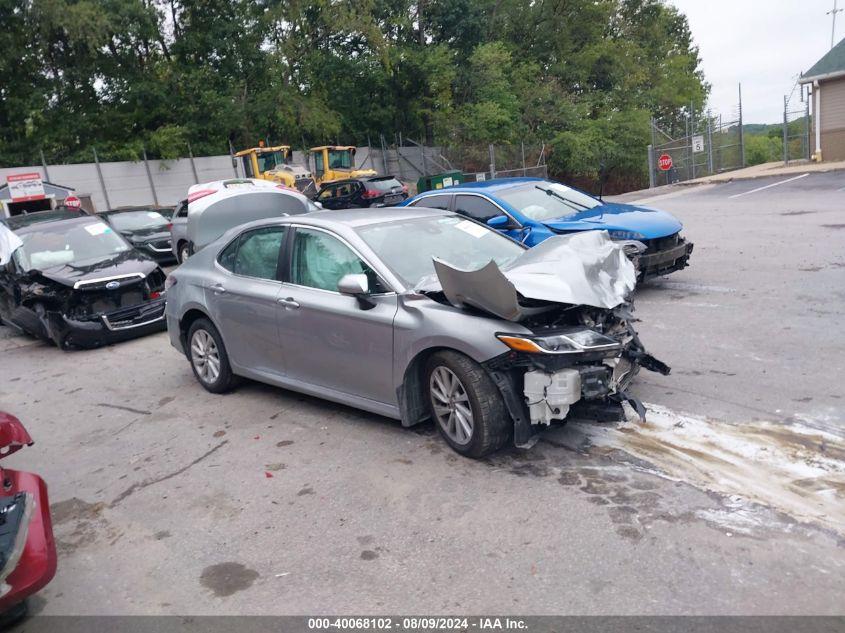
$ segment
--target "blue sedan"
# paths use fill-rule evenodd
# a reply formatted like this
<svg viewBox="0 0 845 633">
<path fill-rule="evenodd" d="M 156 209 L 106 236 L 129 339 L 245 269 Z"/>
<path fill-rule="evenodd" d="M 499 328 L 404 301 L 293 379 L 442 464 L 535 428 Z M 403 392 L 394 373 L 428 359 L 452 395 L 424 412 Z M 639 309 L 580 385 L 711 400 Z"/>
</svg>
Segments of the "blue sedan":
<svg viewBox="0 0 845 633">
<path fill-rule="evenodd" d="M 405 202 L 402 206 L 418 206 L 451 210 L 482 222 L 529 246 L 534 246 L 553 235 L 588 230 L 607 230 L 612 239 L 640 241 L 647 247 L 638 260 L 640 279 L 669 273 L 686 267 L 693 248 L 680 234 L 683 224 L 667 212 L 628 204 L 603 202 L 585 193 L 562 184 L 538 178 L 508 178 L 471 183 L 425 192 Z"/>
</svg>

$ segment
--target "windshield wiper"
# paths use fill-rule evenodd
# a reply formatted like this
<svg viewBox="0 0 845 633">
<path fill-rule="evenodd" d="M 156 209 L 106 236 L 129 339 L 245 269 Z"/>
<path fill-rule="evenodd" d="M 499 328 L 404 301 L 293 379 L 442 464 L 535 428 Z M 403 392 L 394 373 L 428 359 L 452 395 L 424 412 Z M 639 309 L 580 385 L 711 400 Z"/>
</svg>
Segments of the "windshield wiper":
<svg viewBox="0 0 845 633">
<path fill-rule="evenodd" d="M 556 192 L 551 189 L 546 189 L 535 184 L 535 188 L 542 191 L 548 195 L 553 196 L 560 200 L 577 211 L 580 210 L 589 210 L 590 207 L 563 197 L 563 196 Z"/>
</svg>

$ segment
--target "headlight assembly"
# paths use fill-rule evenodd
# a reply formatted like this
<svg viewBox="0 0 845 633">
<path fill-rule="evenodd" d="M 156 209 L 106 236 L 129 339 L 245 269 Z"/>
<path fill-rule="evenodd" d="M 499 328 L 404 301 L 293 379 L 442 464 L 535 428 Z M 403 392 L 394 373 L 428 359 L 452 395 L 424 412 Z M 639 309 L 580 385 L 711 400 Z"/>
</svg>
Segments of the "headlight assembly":
<svg viewBox="0 0 845 633">
<path fill-rule="evenodd" d="M 622 344 L 614 339 L 589 329 L 574 329 L 545 336 L 530 336 L 502 333 L 496 333 L 498 339 L 513 350 L 526 353 L 551 354 L 568 354 L 598 351 L 608 351 L 620 349 Z"/>
</svg>

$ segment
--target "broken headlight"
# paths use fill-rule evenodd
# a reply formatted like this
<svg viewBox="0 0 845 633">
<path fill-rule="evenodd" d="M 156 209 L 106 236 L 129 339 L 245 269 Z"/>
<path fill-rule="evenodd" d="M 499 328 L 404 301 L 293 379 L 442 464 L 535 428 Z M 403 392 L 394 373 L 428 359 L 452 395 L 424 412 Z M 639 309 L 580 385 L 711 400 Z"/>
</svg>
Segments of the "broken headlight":
<svg viewBox="0 0 845 633">
<path fill-rule="evenodd" d="M 587 328 L 570 330 L 544 336 L 528 336 L 498 333 L 497 338 L 513 350 L 528 353 L 557 354 L 567 354 L 598 351 L 609 351 L 621 348 L 621 343 L 612 338 Z"/>
</svg>

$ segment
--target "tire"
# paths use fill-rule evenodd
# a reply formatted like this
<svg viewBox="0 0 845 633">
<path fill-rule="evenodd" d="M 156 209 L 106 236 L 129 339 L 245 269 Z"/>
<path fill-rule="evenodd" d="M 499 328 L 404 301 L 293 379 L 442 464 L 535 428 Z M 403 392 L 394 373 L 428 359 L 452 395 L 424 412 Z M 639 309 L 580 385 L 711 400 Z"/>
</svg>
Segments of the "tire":
<svg viewBox="0 0 845 633">
<path fill-rule="evenodd" d="M 188 242 L 182 242 L 178 247 L 178 263 L 181 264 L 185 262 L 189 258 L 190 254 L 190 250 Z"/>
<path fill-rule="evenodd" d="M 441 351 L 432 355 L 426 364 L 425 385 L 432 419 L 443 437 L 453 450 L 467 457 L 480 458 L 502 448 L 511 436 L 513 425 L 500 392 L 487 372 L 477 363 L 463 354 L 451 351 Z M 471 417 L 467 418 L 467 411 L 471 412 Z M 457 379 L 457 384 L 449 381 Z"/>
<path fill-rule="evenodd" d="M 231 370 L 224 344 L 217 328 L 207 318 L 200 318 L 193 322 L 189 329 L 186 339 L 187 345 L 186 353 L 196 379 L 208 392 L 220 394 L 230 390 L 236 385 L 236 377 Z"/>
</svg>

